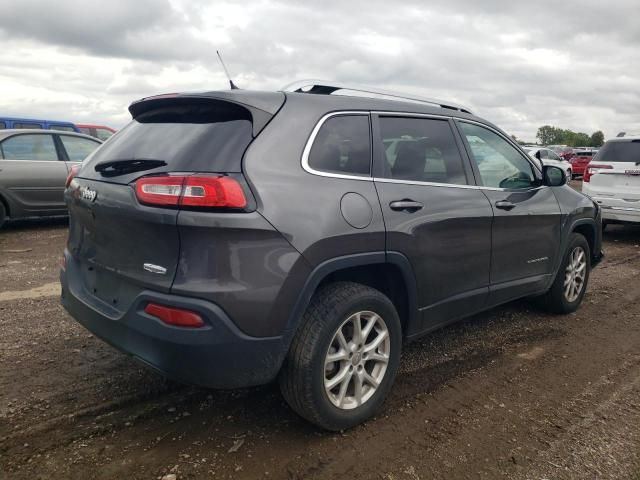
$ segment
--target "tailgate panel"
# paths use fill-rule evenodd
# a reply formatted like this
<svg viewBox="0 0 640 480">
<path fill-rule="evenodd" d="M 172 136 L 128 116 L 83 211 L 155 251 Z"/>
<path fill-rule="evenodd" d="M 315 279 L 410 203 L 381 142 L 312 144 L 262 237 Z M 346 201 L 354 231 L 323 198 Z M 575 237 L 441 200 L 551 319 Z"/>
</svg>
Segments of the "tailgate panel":
<svg viewBox="0 0 640 480">
<path fill-rule="evenodd" d="M 126 310 L 135 296 L 145 288 L 152 288 L 157 291 L 169 292 L 176 271 L 179 253 L 179 238 L 176 224 L 178 210 L 146 207 L 139 204 L 131 185 L 110 183 L 76 178 L 65 194 L 70 213 L 70 224 L 67 248 L 80 270 L 80 276 L 85 292 L 119 310 Z M 144 269 L 146 263 L 161 267 L 167 271 L 163 273 L 154 273 Z"/>
</svg>

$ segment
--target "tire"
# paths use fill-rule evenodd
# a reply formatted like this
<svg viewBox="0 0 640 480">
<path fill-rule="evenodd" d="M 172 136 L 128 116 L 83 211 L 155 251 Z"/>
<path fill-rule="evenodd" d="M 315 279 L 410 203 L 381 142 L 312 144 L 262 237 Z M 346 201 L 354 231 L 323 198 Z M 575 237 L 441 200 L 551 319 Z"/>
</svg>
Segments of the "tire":
<svg viewBox="0 0 640 480">
<path fill-rule="evenodd" d="M 402 344 L 402 332 L 398 315 L 392 302 L 378 290 L 353 282 L 336 282 L 320 289 L 313 297 L 303 317 L 302 322 L 292 342 L 279 377 L 280 388 L 285 399 L 294 411 L 310 422 L 326 430 L 335 431 L 345 430 L 361 423 L 373 416 L 382 405 L 394 381 L 398 368 Z M 369 335 L 361 342 L 347 341 L 357 339 L 355 332 L 356 321 L 366 328 L 370 322 L 374 323 Z M 333 390 L 327 390 L 327 385 L 341 377 L 343 371 L 347 380 L 336 384 Z M 330 355 L 345 357 L 325 365 L 325 360 Z M 365 375 L 379 380 L 377 388 L 364 379 Z M 379 346 L 371 350 L 377 337 L 383 338 Z M 357 385 L 360 381 L 361 401 L 357 401 Z M 345 342 L 340 343 L 338 336 L 339 329 Z M 386 326 L 387 337 L 381 334 Z"/>
<path fill-rule="evenodd" d="M 0 199 L 0 229 L 5 224 L 7 217 L 6 210 L 4 205 L 2 201 Z"/>
<path fill-rule="evenodd" d="M 560 267 L 553 284 L 549 290 L 541 299 L 542 304 L 545 309 L 554 313 L 565 314 L 576 311 L 582 301 L 588 285 L 591 265 L 590 263 L 591 257 L 589 245 L 585 237 L 578 233 L 572 233 Z M 575 259 L 574 254 L 579 253 L 581 250 L 583 254 L 583 272 L 582 281 L 578 291 L 572 290 L 569 296 L 564 282 L 568 281 L 569 269 L 573 267 Z M 575 277 L 577 282 L 577 273 Z"/>
</svg>

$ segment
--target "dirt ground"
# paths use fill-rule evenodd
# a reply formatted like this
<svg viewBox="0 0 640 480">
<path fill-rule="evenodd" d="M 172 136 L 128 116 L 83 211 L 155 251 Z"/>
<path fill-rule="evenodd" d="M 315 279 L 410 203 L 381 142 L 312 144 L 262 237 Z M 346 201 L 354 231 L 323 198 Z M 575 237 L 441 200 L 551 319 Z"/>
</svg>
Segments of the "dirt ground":
<svg viewBox="0 0 640 480">
<path fill-rule="evenodd" d="M 321 433 L 300 419 L 284 403 L 275 385 L 237 391 L 212 391 L 172 383 L 101 342 L 78 325 L 59 306 L 58 265 L 66 234 L 66 220 L 16 222 L 0 232 L 0 479 L 157 479 L 174 473 L 177 479 L 265 478 L 284 479 L 371 479 L 396 480 L 480 478 L 537 479 L 640 479 L 640 228 L 611 226 L 605 235 L 606 260 L 593 271 L 587 297 L 577 313 L 561 317 L 546 315 L 523 301 L 497 308 L 447 328 L 405 347 L 400 375 L 381 415 L 363 425 L 341 434 Z"/>
</svg>

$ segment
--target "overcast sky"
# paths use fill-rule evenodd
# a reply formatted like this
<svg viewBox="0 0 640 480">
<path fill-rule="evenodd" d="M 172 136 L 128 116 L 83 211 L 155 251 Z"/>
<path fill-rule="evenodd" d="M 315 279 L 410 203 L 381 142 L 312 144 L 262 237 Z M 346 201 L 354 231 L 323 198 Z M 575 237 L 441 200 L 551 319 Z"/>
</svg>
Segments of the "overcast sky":
<svg viewBox="0 0 640 480">
<path fill-rule="evenodd" d="M 0 115 L 55 118 L 79 122 L 95 122 L 120 127 L 129 121 L 127 106 L 135 99 L 162 92 L 227 89 L 228 85 L 214 53 L 219 48 L 238 87 L 250 89 L 277 89 L 296 79 L 317 78 L 351 82 L 452 100 L 466 105 L 520 139 L 533 140 L 539 125 L 550 124 L 588 133 L 601 129 L 608 138 L 623 130 L 640 132 L 640 0 L 527 1 L 467 0 L 397 1 L 251 1 L 228 3 L 205 0 L 100 0 L 69 1 L 0 0 Z"/>
</svg>

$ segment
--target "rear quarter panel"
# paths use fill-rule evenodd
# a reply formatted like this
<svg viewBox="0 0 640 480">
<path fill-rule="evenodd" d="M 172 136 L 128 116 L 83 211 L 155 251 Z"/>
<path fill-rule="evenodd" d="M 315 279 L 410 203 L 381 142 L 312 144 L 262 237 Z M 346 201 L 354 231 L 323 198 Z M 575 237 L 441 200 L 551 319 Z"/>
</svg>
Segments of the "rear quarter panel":
<svg viewBox="0 0 640 480">
<path fill-rule="evenodd" d="M 292 264 L 291 269 L 298 273 L 309 272 L 325 261 L 338 257 L 368 252 L 385 252 L 385 232 L 382 214 L 375 186 L 372 181 L 333 178 L 311 174 L 303 169 L 301 160 L 304 148 L 316 123 L 332 108 L 332 99 L 324 95 L 316 100 L 310 95 L 302 101 L 289 95 L 285 104 L 280 112 L 253 143 L 245 154 L 243 170 L 256 198 L 258 212 L 275 228 L 300 255 Z M 372 212 L 370 224 L 363 228 L 355 228 L 348 224 L 341 213 L 341 198 L 352 191 L 365 198 Z M 291 312 L 302 291 L 304 280 L 301 275 L 287 280 L 289 288 L 283 288 L 268 322 L 284 327 L 287 321 L 281 313 Z M 335 110 L 344 110 L 339 102 L 335 102 Z"/>
</svg>

